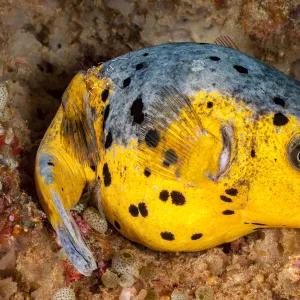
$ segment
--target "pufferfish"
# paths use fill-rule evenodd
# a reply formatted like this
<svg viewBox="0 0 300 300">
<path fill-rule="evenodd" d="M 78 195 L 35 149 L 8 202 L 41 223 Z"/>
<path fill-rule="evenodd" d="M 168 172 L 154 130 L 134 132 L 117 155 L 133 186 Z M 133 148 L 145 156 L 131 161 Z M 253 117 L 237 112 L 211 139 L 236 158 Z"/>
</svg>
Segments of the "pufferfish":
<svg viewBox="0 0 300 300">
<path fill-rule="evenodd" d="M 88 275 L 97 267 L 95 261 L 70 213 L 70 209 L 78 202 L 85 187 L 89 184 L 98 180 L 101 201 L 106 217 L 116 230 L 129 239 L 159 251 L 198 251 L 231 241 L 261 228 L 276 227 L 300 228 L 300 83 L 271 67 L 234 49 L 212 44 L 186 43 L 171 43 L 151 47 L 129 53 L 77 74 L 64 93 L 61 106 L 42 140 L 37 154 L 35 175 L 39 198 L 57 235 L 69 258 L 80 273 Z"/>
</svg>

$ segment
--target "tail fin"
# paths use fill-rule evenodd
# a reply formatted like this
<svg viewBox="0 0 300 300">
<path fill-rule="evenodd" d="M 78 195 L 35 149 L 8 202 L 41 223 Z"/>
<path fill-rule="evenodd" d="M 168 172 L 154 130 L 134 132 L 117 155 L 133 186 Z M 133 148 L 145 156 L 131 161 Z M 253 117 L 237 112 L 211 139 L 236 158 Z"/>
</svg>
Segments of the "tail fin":
<svg viewBox="0 0 300 300">
<path fill-rule="evenodd" d="M 48 130 L 38 150 L 36 161 L 35 177 L 37 190 L 40 201 L 53 227 L 56 231 L 60 241 L 66 252 L 68 257 L 78 271 L 87 276 L 98 267 L 82 236 L 78 227 L 70 213 L 70 210 L 78 201 L 86 184 L 95 173 L 91 174 L 87 172 L 71 149 L 67 150 L 62 142 L 60 129 L 63 115 L 63 111 L 61 107 Z"/>
<path fill-rule="evenodd" d="M 98 268 L 91 252 L 87 247 L 75 222 L 73 218 L 70 213 L 66 211 L 58 194 L 52 189 L 52 198 L 54 202 L 59 214 L 63 224 L 56 224 L 56 231 L 59 239 L 62 245 L 66 252 L 68 257 L 78 271 L 84 275 L 89 276 L 94 269 Z"/>
</svg>

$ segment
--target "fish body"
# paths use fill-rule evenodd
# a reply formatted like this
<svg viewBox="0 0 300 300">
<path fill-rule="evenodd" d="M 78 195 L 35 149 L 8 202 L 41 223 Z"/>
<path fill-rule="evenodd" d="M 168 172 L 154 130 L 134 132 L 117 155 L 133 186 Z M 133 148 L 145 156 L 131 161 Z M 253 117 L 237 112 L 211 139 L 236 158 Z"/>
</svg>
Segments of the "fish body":
<svg viewBox="0 0 300 300">
<path fill-rule="evenodd" d="M 230 241 L 261 228 L 276 227 L 300 227 L 300 172 L 300 83 L 277 70 L 236 50 L 218 45 L 190 43 L 172 43 L 152 47 L 132 52 L 77 74 L 63 95 L 62 103 L 38 150 L 36 165 L 36 182 L 40 200 L 70 259 L 80 272 L 88 276 L 96 266 L 92 254 L 85 244 L 69 211 L 77 202 L 86 184 L 98 179 L 100 183 L 100 196 L 106 217 L 121 234 L 152 249 L 163 251 L 200 251 Z"/>
</svg>

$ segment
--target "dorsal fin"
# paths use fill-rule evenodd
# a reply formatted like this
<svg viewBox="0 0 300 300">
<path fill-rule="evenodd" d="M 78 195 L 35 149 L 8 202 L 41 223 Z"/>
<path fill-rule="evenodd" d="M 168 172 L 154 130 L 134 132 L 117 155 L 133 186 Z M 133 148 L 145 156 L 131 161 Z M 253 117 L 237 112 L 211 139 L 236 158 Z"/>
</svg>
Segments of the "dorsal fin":
<svg viewBox="0 0 300 300">
<path fill-rule="evenodd" d="M 221 36 L 217 38 L 214 42 L 215 44 L 223 46 L 234 49 L 239 51 L 239 48 L 238 47 L 229 36 Z"/>
<path fill-rule="evenodd" d="M 202 135 L 206 133 L 198 116 L 193 108 L 189 98 L 174 87 L 165 87 L 158 91 L 155 99 L 151 105 L 140 130 L 139 137 L 140 148 L 139 155 L 139 164 L 146 169 L 151 169 L 151 172 L 155 172 L 168 179 L 174 180 L 180 178 L 180 172 L 183 162 L 188 155 L 190 150 L 196 143 Z"/>
</svg>

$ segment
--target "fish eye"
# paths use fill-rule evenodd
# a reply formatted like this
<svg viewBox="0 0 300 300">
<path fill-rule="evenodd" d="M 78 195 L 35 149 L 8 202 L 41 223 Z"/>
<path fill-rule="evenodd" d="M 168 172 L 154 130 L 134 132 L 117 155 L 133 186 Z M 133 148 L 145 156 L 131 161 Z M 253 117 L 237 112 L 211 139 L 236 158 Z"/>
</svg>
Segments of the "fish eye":
<svg viewBox="0 0 300 300">
<path fill-rule="evenodd" d="M 297 170 L 300 171 L 300 140 L 299 138 L 297 139 L 295 141 L 295 139 L 290 142 L 288 148 L 288 158 L 292 166 L 293 167 Z"/>
</svg>

